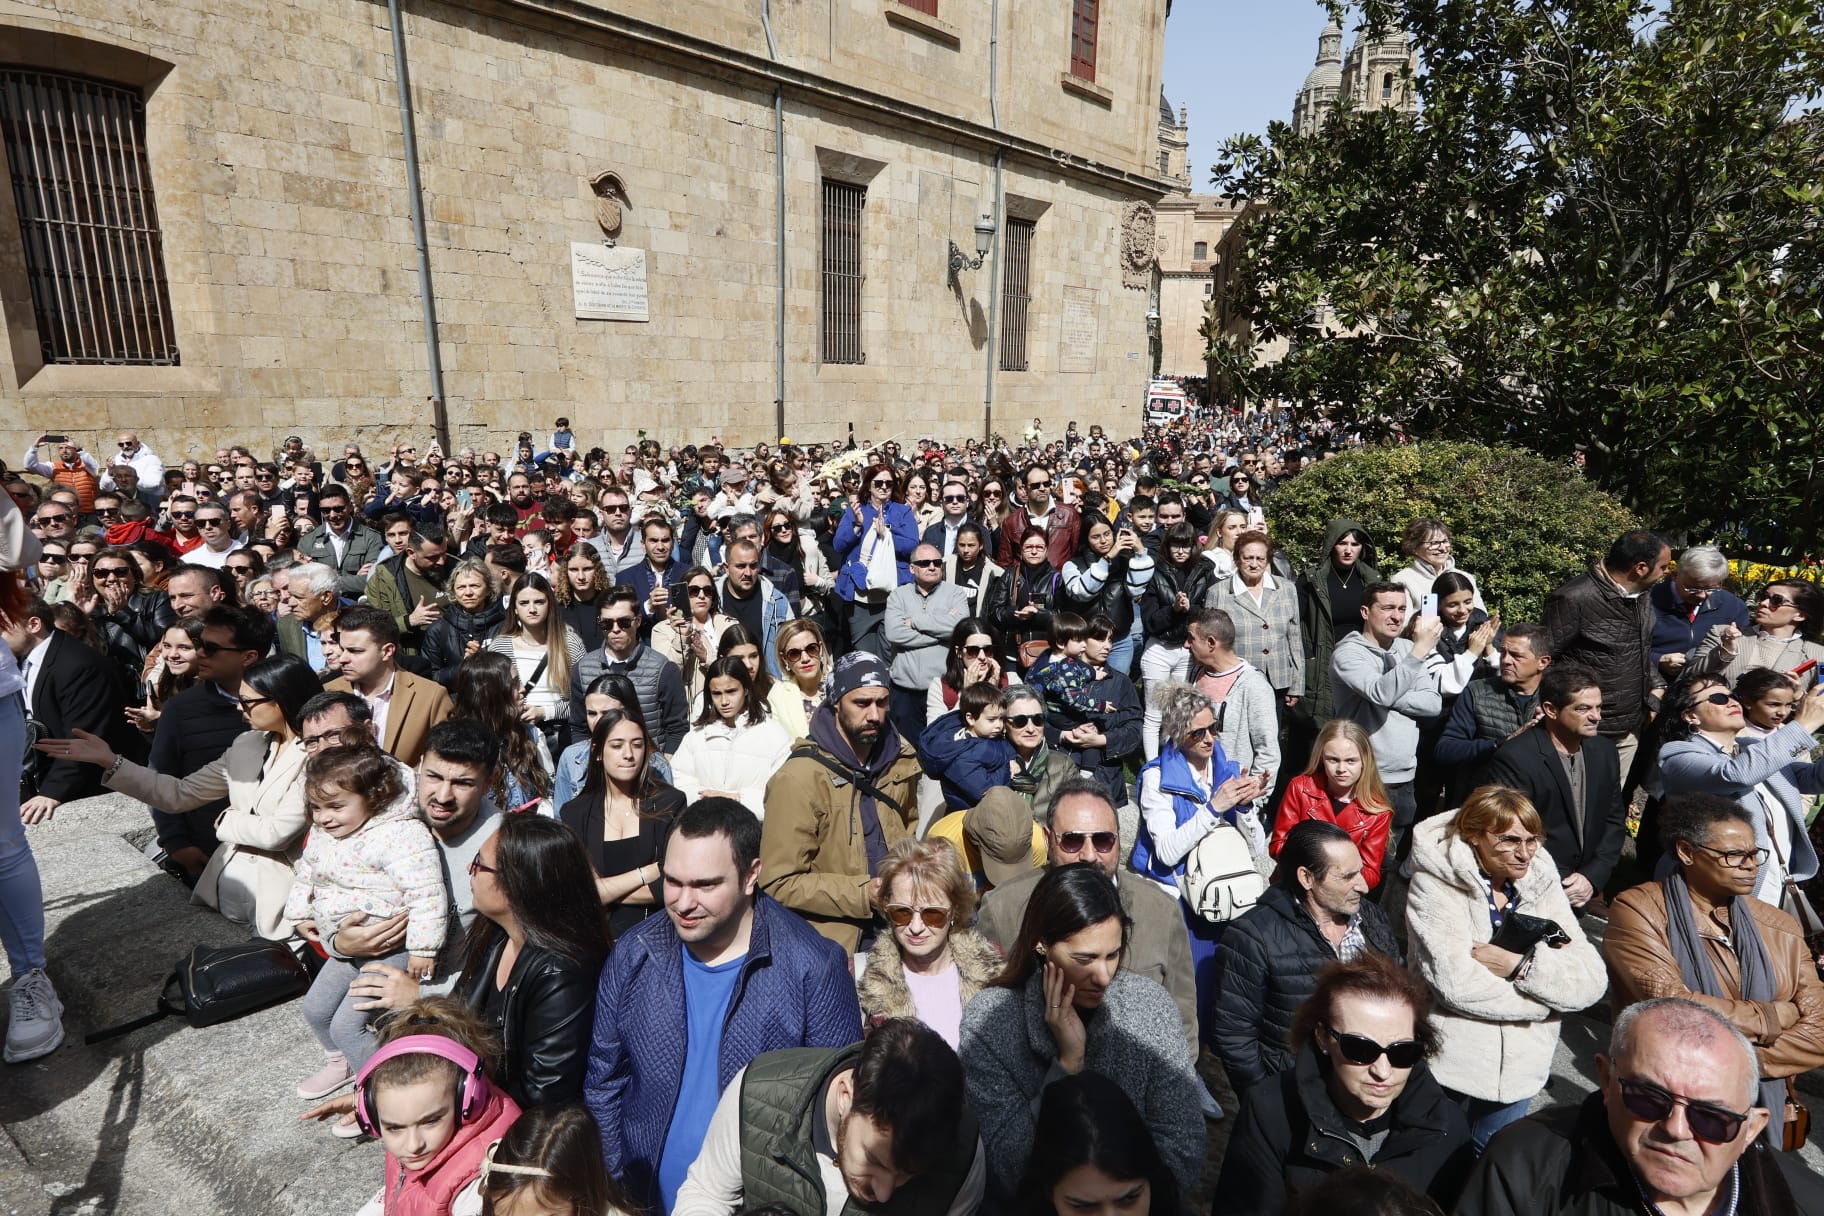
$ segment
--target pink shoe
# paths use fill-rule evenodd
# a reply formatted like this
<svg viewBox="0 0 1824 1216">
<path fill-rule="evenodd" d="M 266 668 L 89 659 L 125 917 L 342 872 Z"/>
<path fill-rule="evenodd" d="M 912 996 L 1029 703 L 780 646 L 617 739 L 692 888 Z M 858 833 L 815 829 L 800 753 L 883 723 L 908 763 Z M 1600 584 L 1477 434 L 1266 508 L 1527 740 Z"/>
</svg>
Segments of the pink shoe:
<svg viewBox="0 0 1824 1216">
<path fill-rule="evenodd" d="M 353 1077 L 344 1055 L 338 1052 L 326 1053 L 326 1061 L 323 1067 L 298 1085 L 297 1092 L 300 1097 L 309 1100 L 317 1100 L 327 1097 L 350 1082 Z"/>
</svg>

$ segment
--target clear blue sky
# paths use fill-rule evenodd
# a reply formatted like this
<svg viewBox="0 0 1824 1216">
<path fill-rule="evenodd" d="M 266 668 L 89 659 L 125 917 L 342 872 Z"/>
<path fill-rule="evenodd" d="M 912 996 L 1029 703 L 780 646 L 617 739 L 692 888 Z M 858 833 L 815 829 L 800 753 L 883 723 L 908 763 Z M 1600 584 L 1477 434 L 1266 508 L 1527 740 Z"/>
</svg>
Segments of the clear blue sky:
<svg viewBox="0 0 1824 1216">
<path fill-rule="evenodd" d="M 1319 35 L 1327 19 L 1325 9 L 1315 0 L 1176 0 L 1167 27 L 1164 82 L 1170 104 L 1189 106 L 1192 188 L 1199 193 L 1210 192 L 1209 170 L 1224 139 L 1246 131 L 1263 135 L 1269 120 L 1289 121 L 1295 95 L 1314 63 Z"/>
</svg>

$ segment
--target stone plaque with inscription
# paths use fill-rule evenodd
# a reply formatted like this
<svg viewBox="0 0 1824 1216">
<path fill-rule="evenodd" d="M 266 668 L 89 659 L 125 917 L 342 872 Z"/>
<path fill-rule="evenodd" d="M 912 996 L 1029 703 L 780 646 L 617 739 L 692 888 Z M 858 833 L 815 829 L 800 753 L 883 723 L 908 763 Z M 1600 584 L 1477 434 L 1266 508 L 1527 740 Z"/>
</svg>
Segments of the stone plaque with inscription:
<svg viewBox="0 0 1824 1216">
<path fill-rule="evenodd" d="M 1099 291 L 1090 288 L 1064 287 L 1062 297 L 1058 372 L 1063 373 L 1093 373 L 1097 367 L 1099 319 Z"/>
<path fill-rule="evenodd" d="M 573 291 L 575 316 L 579 319 L 645 322 L 649 321 L 646 250 L 577 242 L 571 244 Z"/>
</svg>

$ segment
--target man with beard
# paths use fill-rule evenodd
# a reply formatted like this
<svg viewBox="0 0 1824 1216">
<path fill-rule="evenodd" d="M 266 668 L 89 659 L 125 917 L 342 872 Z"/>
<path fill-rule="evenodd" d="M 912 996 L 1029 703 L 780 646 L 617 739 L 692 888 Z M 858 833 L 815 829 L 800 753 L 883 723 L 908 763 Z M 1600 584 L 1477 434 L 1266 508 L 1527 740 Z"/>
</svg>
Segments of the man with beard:
<svg viewBox="0 0 1824 1216">
<path fill-rule="evenodd" d="M 649 917 L 618 942 L 600 979 L 584 1098 L 601 1129 L 607 1166 L 644 1211 L 671 1211 L 725 1087 L 760 1053 L 792 1047 L 833 1048 L 858 1042 L 861 1036 L 860 1011 L 844 954 L 759 890 L 761 826 L 751 811 L 732 799 L 711 796 L 689 806 L 671 829 L 660 857 L 666 915 Z"/>
<path fill-rule="evenodd" d="M 874 655 L 856 650 L 839 659 L 831 676 L 830 693 L 811 719 L 809 735 L 767 785 L 761 852 L 767 893 L 805 917 L 819 931 L 852 954 L 872 941 L 875 925 L 872 897 L 879 869 L 893 843 L 915 833 L 917 821 L 916 786 L 921 771 L 917 755 L 889 720 L 890 681 L 887 667 Z"/>
<path fill-rule="evenodd" d="M 422 522 L 415 527 L 408 549 L 385 560 L 376 567 L 366 583 L 365 602 L 391 616 L 399 633 L 401 652 L 415 655 L 421 650 L 425 629 L 440 619 L 445 596 L 444 586 L 447 563 L 446 533 L 439 524 Z"/>
</svg>

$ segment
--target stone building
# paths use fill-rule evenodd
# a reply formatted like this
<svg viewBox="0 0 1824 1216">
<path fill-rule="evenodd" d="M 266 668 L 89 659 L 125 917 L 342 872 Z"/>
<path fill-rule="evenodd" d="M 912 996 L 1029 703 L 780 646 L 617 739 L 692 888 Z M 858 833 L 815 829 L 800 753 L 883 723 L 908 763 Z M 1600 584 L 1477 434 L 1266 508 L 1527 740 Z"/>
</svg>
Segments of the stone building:
<svg viewBox="0 0 1824 1216">
<path fill-rule="evenodd" d="M 1220 195 L 1192 193 L 1193 171 L 1186 162 L 1188 147 L 1188 113 L 1182 105 L 1175 115 L 1163 92 L 1160 99 L 1159 154 L 1162 173 L 1176 185 L 1157 205 L 1157 282 L 1156 305 L 1159 316 L 1159 373 L 1167 377 L 1206 375 L 1204 324 L 1214 288 L 1212 272 L 1219 247 L 1240 209 L 1238 204 Z"/>
<path fill-rule="evenodd" d="M 1359 109 L 1395 109 L 1407 114 L 1417 113 L 1417 100 L 1411 84 L 1418 64 L 1409 36 L 1400 30 L 1388 30 L 1371 37 L 1366 29 L 1359 29 L 1346 58 L 1341 50 L 1344 32 L 1340 21 L 1333 19 L 1320 34 L 1317 61 L 1294 99 L 1292 124 L 1300 134 L 1310 134 L 1342 99 L 1348 99 Z"/>
<path fill-rule="evenodd" d="M 295 431 L 316 447 L 430 433 L 434 411 L 398 73 L 408 74 L 449 441 L 487 447 L 568 414 L 585 444 L 629 442 L 641 430 L 682 440 L 839 437 L 848 423 L 873 436 L 1009 432 L 1031 418 L 1134 425 L 1145 380 L 1154 201 L 1165 189 L 1154 153 L 1168 0 L 1137 0 L 1114 14 L 1093 0 L 697 0 L 412 0 L 394 32 L 387 2 L 338 0 L 20 0 L 0 13 L 0 117 L 13 189 L 0 192 L 0 448 L 10 456 L 42 429 L 98 440 L 130 427 L 171 458 L 238 437 L 258 447 Z"/>
</svg>

